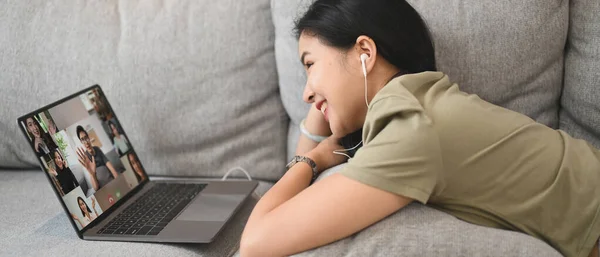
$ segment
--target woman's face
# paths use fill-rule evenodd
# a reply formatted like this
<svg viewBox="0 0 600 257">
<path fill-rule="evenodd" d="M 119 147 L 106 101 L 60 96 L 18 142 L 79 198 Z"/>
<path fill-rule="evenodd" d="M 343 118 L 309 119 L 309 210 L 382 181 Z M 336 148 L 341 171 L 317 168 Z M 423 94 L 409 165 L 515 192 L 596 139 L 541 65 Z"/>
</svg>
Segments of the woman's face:
<svg viewBox="0 0 600 257">
<path fill-rule="evenodd" d="M 41 137 L 40 129 L 36 121 L 32 118 L 27 118 L 26 121 L 26 125 L 27 129 L 34 137 L 39 138 Z"/>
<path fill-rule="evenodd" d="M 55 163 L 59 166 L 58 167 L 62 169 L 63 167 L 63 160 L 61 156 L 58 152 L 54 152 L 54 159 Z"/>
<path fill-rule="evenodd" d="M 111 130 L 113 135 L 116 136 L 119 134 L 117 129 L 115 125 L 111 123 L 110 126 Z"/>
<path fill-rule="evenodd" d="M 85 203 L 82 199 L 78 199 L 78 203 L 81 211 L 82 210 L 85 213 L 87 213 L 87 207 Z"/>
<path fill-rule="evenodd" d="M 363 124 L 367 109 L 364 98 L 364 79 L 362 72 L 360 59 L 357 51 L 353 49 L 346 52 L 323 44 L 318 38 L 303 32 L 299 40 L 299 55 L 307 74 L 307 80 L 303 97 L 306 102 L 315 103 L 317 108 L 321 111 L 328 122 L 333 135 L 337 137 L 342 137 L 359 129 Z M 309 96 L 314 96 L 312 100 Z"/>
<path fill-rule="evenodd" d="M 131 154 L 129 154 L 128 157 L 129 160 L 133 170 L 137 173 L 141 175 L 143 174 L 142 169 L 140 164 L 135 157 Z"/>
</svg>

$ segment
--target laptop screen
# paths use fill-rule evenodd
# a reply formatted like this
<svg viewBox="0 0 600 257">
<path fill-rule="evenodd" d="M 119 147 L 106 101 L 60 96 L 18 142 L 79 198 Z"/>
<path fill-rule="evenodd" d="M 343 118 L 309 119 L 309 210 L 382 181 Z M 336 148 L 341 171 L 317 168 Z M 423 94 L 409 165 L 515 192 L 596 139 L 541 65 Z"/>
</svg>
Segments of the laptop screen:
<svg viewBox="0 0 600 257">
<path fill-rule="evenodd" d="M 147 175 L 115 115 L 99 87 L 95 86 L 80 94 L 72 96 L 31 114 L 21 117 L 18 121 L 30 144 L 41 163 L 43 170 L 48 173 L 52 185 L 64 203 L 78 229 L 81 230 L 106 211 L 136 187 L 147 179 Z"/>
</svg>

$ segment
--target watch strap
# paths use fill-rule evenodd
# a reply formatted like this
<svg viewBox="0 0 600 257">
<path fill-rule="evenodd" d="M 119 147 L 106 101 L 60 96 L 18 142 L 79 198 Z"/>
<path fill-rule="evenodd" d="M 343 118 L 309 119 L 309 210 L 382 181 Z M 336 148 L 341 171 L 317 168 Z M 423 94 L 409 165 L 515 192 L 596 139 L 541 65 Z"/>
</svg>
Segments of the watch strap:
<svg viewBox="0 0 600 257">
<path fill-rule="evenodd" d="M 309 157 L 297 155 L 293 157 L 291 161 L 285 166 L 288 170 L 294 165 L 299 162 L 303 162 L 308 163 L 312 170 L 312 173 L 311 184 L 315 181 L 318 176 L 318 171 L 316 163 L 311 159 Z"/>
</svg>

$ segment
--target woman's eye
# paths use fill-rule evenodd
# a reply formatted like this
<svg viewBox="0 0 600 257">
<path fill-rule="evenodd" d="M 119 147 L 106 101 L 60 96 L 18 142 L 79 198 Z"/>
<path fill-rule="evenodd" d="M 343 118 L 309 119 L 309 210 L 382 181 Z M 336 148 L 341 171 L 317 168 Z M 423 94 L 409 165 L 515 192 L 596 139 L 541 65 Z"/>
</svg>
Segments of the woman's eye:
<svg viewBox="0 0 600 257">
<path fill-rule="evenodd" d="M 308 70 L 313 64 L 314 63 L 306 63 L 305 65 Z"/>
</svg>

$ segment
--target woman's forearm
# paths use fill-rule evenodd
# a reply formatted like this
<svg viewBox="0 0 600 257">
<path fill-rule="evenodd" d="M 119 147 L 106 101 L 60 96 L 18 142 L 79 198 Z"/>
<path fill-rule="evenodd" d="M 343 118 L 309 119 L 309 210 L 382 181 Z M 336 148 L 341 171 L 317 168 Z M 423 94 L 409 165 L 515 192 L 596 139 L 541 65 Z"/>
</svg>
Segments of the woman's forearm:
<svg viewBox="0 0 600 257">
<path fill-rule="evenodd" d="M 307 163 L 299 162 L 288 170 L 285 174 L 258 202 L 251 214 L 245 228 L 241 239 L 244 240 L 244 235 L 252 234 L 262 221 L 265 216 L 271 211 L 292 198 L 309 186 L 312 176 L 312 169 Z"/>
</svg>

